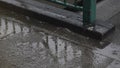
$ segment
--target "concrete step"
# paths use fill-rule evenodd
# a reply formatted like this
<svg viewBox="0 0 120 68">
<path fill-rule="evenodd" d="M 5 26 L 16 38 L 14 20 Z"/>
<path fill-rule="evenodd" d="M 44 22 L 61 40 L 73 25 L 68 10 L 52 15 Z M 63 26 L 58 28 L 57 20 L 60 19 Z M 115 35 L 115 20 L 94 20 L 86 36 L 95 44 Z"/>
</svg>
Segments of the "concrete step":
<svg viewBox="0 0 120 68">
<path fill-rule="evenodd" d="M 87 28 L 83 27 L 82 18 L 83 17 L 75 13 L 68 11 L 58 8 L 45 4 L 41 3 L 37 1 L 31 0 L 27 1 L 27 0 L 1 0 L 0 3 L 2 6 L 9 9 L 17 12 L 22 13 L 29 16 L 33 17 L 40 20 L 55 24 L 56 25 L 58 25 L 69 28 L 70 29 L 75 32 L 79 33 L 86 36 L 92 37 L 92 38 L 101 40 L 105 38 L 110 32 L 114 30 L 115 26 L 114 28 L 114 25 L 107 23 L 106 25 L 105 21 L 100 20 L 96 21 L 97 25 L 96 23 L 94 30 L 93 27 Z"/>
</svg>

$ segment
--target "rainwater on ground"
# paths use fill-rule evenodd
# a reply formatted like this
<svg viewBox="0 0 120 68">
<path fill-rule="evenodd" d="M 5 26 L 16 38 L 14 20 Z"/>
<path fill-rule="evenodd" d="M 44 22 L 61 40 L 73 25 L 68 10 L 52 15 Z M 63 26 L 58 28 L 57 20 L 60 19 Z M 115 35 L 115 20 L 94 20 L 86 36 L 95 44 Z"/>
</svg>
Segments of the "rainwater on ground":
<svg viewBox="0 0 120 68">
<path fill-rule="evenodd" d="M 120 27 L 119 21 L 120 23 L 120 14 L 118 14 L 110 20 L 109 21 L 110 23 L 114 23 L 116 26 L 116 30 L 111 41 L 108 40 L 104 42 L 109 42 L 105 48 L 101 49 L 97 47 L 95 47 L 103 43 L 96 40 L 91 39 L 87 37 L 74 33 L 68 29 L 67 28 L 63 28 L 59 26 L 55 26 L 45 22 L 37 20 L 33 18 L 17 13 L 14 12 L 1 7 L 0 8 L 0 68 L 120 68 Z"/>
</svg>

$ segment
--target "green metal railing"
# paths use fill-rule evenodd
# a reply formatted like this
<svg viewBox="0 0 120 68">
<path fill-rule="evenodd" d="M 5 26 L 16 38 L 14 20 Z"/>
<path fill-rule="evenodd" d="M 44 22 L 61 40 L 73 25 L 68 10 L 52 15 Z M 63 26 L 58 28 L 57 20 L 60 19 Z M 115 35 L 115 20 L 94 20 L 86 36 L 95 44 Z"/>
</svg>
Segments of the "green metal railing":
<svg viewBox="0 0 120 68">
<path fill-rule="evenodd" d="M 68 0 L 46 0 L 54 3 L 56 3 L 65 7 L 70 7 L 78 10 L 83 11 L 83 25 L 85 26 L 94 25 L 95 24 L 96 16 L 96 0 L 83 0 L 83 5 L 81 5 L 81 6 L 76 3 L 80 0 L 74 0 L 74 2 L 72 3 L 68 3 Z"/>
</svg>

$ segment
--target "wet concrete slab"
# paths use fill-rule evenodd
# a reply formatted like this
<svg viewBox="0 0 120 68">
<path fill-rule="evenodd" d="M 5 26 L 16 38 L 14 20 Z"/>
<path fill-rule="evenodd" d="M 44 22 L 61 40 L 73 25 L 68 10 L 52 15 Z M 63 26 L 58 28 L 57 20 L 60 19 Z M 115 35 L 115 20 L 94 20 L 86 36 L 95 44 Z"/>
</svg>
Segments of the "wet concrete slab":
<svg viewBox="0 0 120 68">
<path fill-rule="evenodd" d="M 103 49 L 99 49 L 98 48 L 97 53 L 108 56 L 109 57 L 113 58 L 120 61 L 120 45 L 119 45 L 112 43 L 110 44 L 106 47 Z"/>
<path fill-rule="evenodd" d="M 115 59 L 100 53 L 95 52 L 98 51 L 97 48 L 90 48 L 83 46 L 86 44 L 77 44 L 68 40 L 65 39 L 58 36 L 56 36 L 50 33 L 46 33 L 46 30 L 45 32 L 40 30 L 40 29 L 33 27 L 33 25 L 27 25 L 24 20 L 18 20 L 22 18 L 20 18 L 9 17 L 9 15 L 5 16 L 4 15 L 0 17 L 0 19 L 2 24 L 1 27 L 2 28 L 0 32 L 1 32 L 1 36 L 3 37 L 0 42 L 0 63 L 1 68 L 39 68 L 100 68 L 113 67 L 114 65 Z M 26 23 L 30 21 L 27 21 L 28 18 L 26 18 Z M 56 32 L 54 29 L 53 31 L 56 33 Z M 60 29 L 59 27 L 58 31 Z M 111 65 L 113 66 L 108 66 Z M 15 14 L 14 12 L 13 14 Z M 17 15 L 15 16 L 17 17 Z M 3 34 L 5 35 L 2 35 Z"/>
<path fill-rule="evenodd" d="M 110 0 L 104 0 L 104 1 L 98 4 L 97 7 L 97 17 L 96 15 L 97 19 L 104 21 L 108 20 L 115 15 L 120 12 L 120 8 L 119 10 L 120 6 L 120 1 Z"/>
<path fill-rule="evenodd" d="M 120 62 L 116 60 L 112 62 L 107 68 L 119 68 L 120 66 Z"/>
<path fill-rule="evenodd" d="M 111 23 L 115 24 L 117 27 L 115 32 L 116 33 L 111 36 L 113 36 L 112 40 L 108 40 L 104 42 L 108 42 L 111 44 L 104 44 L 108 46 L 102 49 L 101 49 L 95 46 L 99 46 L 99 44 L 103 44 L 103 42 L 92 39 L 89 38 L 75 33 L 66 28 L 61 27 L 59 26 L 51 25 L 45 22 L 37 20 L 28 16 L 21 15 L 21 14 L 10 11 L 1 7 L 0 8 L 0 68 L 120 68 L 120 38 L 119 40 L 120 34 L 120 30 L 119 26 L 120 18 L 119 20 L 120 14 L 120 13 L 119 13 L 110 20 L 108 21 Z M 39 23 L 40 24 L 35 24 L 35 23 Z"/>
<path fill-rule="evenodd" d="M 101 55 L 94 52 L 93 53 L 94 49 L 93 50 L 85 47 L 79 46 L 68 41 L 62 39 L 58 37 L 55 37 L 51 35 L 45 34 L 41 32 L 37 32 L 31 31 L 33 32 L 24 35 L 24 33 L 19 33 L 6 39 L 7 40 L 1 40 L 0 43 L 1 45 L 0 46 L 1 50 L 0 48 L 1 58 L 2 56 L 1 63 L 3 63 L 4 59 L 2 62 L 2 58 L 3 60 L 5 57 L 6 62 L 9 62 L 10 64 L 11 65 L 16 68 L 16 67 L 23 68 L 42 68 L 99 68 L 106 68 L 114 59 L 106 57 L 106 56 Z M 3 66 L 7 64 L 5 64 L 0 65 Z"/>
</svg>

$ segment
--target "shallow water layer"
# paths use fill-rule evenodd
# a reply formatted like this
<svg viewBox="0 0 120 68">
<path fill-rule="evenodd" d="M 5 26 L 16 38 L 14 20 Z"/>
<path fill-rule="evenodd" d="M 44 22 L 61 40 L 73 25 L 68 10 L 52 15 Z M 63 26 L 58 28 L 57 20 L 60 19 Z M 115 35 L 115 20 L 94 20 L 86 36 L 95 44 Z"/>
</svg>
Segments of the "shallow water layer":
<svg viewBox="0 0 120 68">
<path fill-rule="evenodd" d="M 74 33 L 69 30 L 70 29 L 54 26 L 55 25 L 51 25 L 45 22 L 39 21 L 24 15 L 10 11 L 1 7 L 0 8 L 0 68 L 119 68 L 120 66 L 120 54 L 119 37 L 118 39 L 116 38 L 120 36 L 119 35 L 119 28 L 117 28 L 115 36 L 112 42 L 106 47 L 102 49 L 100 49 L 92 45 L 97 45 L 95 46 L 99 45 L 94 42 L 98 42 L 96 41 L 80 35 Z M 113 21 L 119 21 L 119 20 L 117 16 L 114 20 L 110 20 Z M 116 26 L 119 27 L 119 26 L 120 25 Z"/>
</svg>

